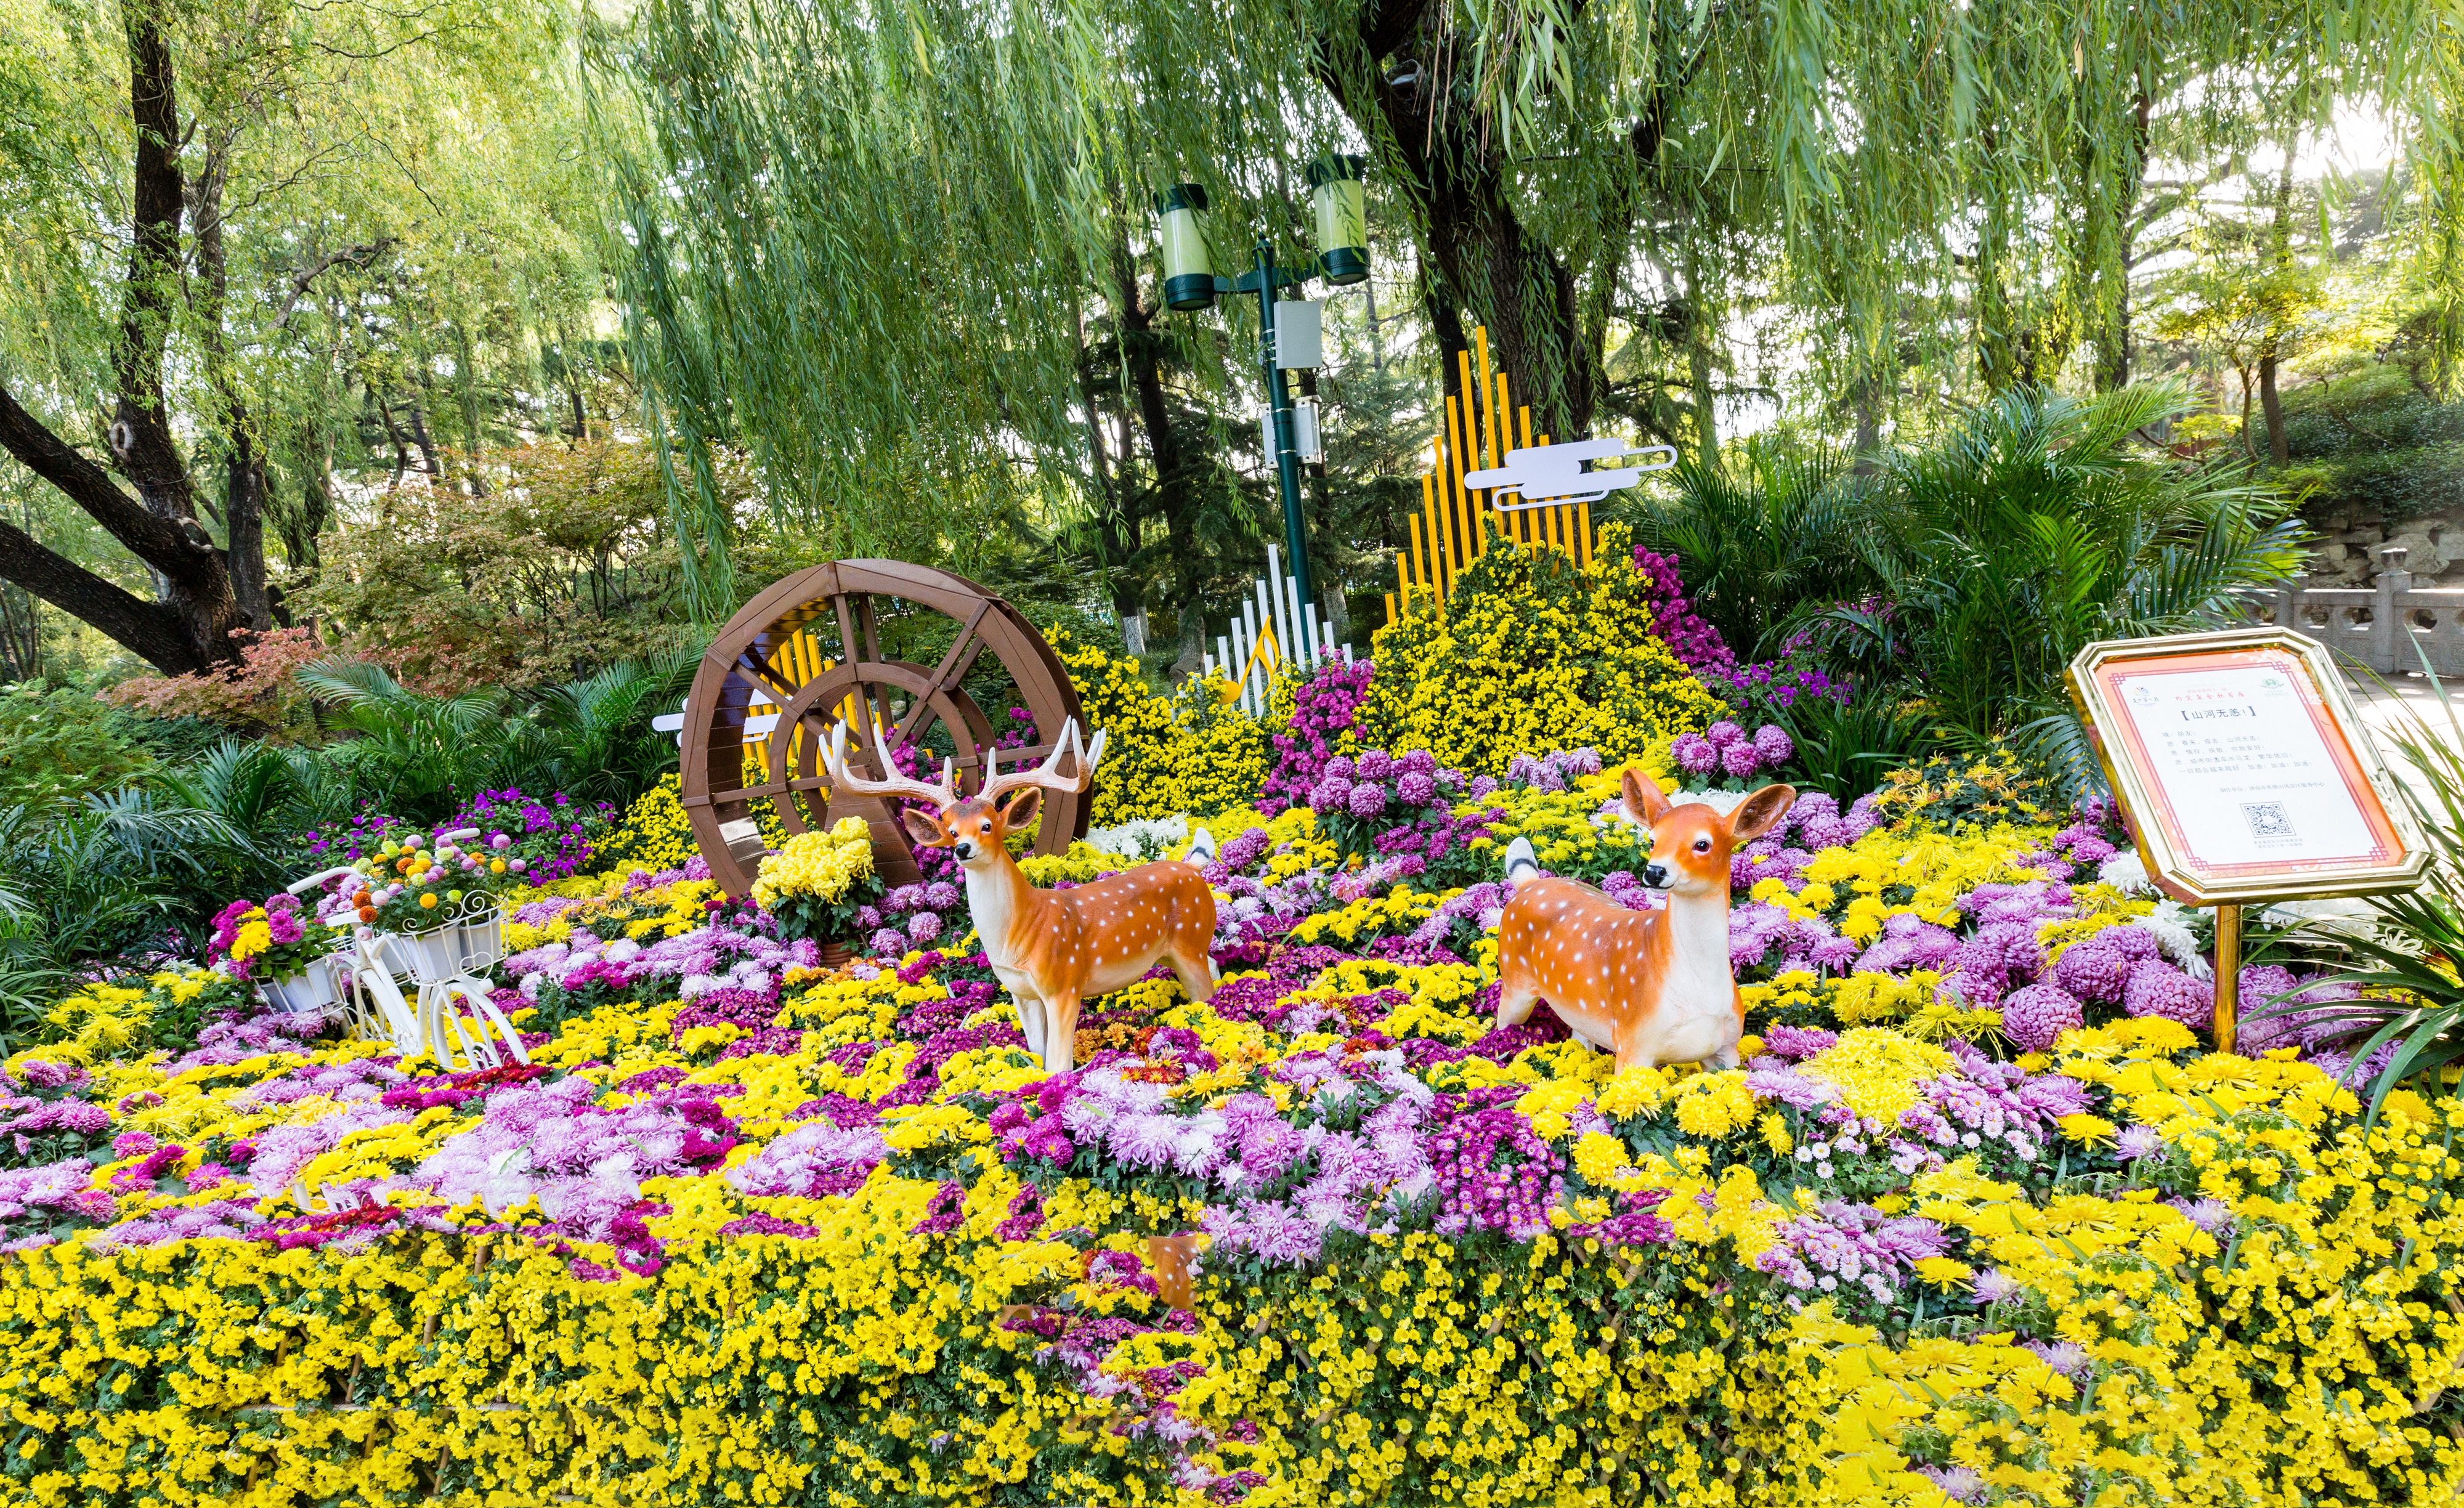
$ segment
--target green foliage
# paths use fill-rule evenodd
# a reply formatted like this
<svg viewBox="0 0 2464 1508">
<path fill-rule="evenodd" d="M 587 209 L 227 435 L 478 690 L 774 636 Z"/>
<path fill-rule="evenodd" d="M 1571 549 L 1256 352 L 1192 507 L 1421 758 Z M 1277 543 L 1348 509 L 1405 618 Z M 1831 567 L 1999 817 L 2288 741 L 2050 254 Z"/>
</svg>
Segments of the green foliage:
<svg viewBox="0 0 2464 1508">
<path fill-rule="evenodd" d="M 156 761 L 132 732 L 128 718 L 83 692 L 68 688 L 48 689 L 31 681 L 0 689 L 0 807 L 37 804 L 58 798 L 113 790 L 145 778 L 156 770 Z"/>
<path fill-rule="evenodd" d="M 1788 730 L 1795 752 L 1785 770 L 1792 784 L 1831 794 L 1844 805 L 1878 787 L 1890 768 L 1919 756 L 1937 743 L 1930 719 L 1920 707 L 1908 706 L 1877 694 L 1843 703 L 1825 696 L 1800 697 L 1786 708 L 1771 708 L 1766 714 Z"/>
<path fill-rule="evenodd" d="M 306 832 L 342 829 L 362 807 L 383 794 L 364 785 L 358 770 L 345 761 L 321 756 L 316 752 L 225 736 L 191 759 L 164 773 L 159 783 L 183 805 L 211 814 L 250 839 L 264 862 L 253 873 L 233 877 L 226 890 L 256 894 L 283 885 L 313 866 L 303 842 Z"/>
<path fill-rule="evenodd" d="M 343 626 L 326 640 L 390 667 L 399 678 L 443 691 L 480 686 L 530 688 L 658 652 L 677 609 L 678 569 L 674 543 L 665 533 L 665 496 L 655 455 L 649 446 L 604 442 L 582 446 L 543 443 L 488 454 L 495 484 L 485 496 L 464 496 L 434 488 L 387 498 L 381 527 L 347 530 L 326 547 L 327 567 L 302 604 Z M 722 479 L 732 506 L 745 502 L 750 481 L 731 468 Z"/>
<path fill-rule="evenodd" d="M 649 726 L 654 710 L 678 693 L 695 660 L 679 650 L 647 665 L 626 662 L 524 698 L 492 686 L 443 697 L 406 688 L 383 667 L 363 661 L 326 660 L 297 672 L 301 687 L 339 707 L 335 719 L 353 735 L 319 752 L 320 761 L 334 768 L 328 778 L 377 795 L 387 813 L 421 822 L 438 822 L 480 790 L 515 787 L 540 792 L 561 790 L 582 801 L 622 803 L 654 784 L 675 763 L 674 745 Z"/>
<path fill-rule="evenodd" d="M 2464 516 L 2464 402 L 2439 403 L 2413 384 L 2402 367 L 2375 363 L 2334 380 L 2296 389 L 2285 397 L 2288 446 L 2293 464 L 2278 479 L 2290 489 L 2308 492 L 2303 511 L 2311 518 L 2389 526 L 2434 514 Z"/>
<path fill-rule="evenodd" d="M 1869 592 L 1875 580 L 1858 547 L 1862 491 L 1841 456 L 1825 448 L 1804 448 L 1757 440 L 1727 452 L 1719 469 L 1705 468 L 1696 456 L 1680 460 L 1674 498 L 1646 504 L 1634 510 L 1636 536 L 1654 551 L 1676 555 L 1694 607 L 1742 659 L 1759 659 L 1786 640 L 1800 617 Z"/>
<path fill-rule="evenodd" d="M 2317 941 L 2348 960 L 2322 990 L 2304 991 L 2307 1001 L 2245 1001 L 2246 1022 L 2253 1024 L 2301 1015 L 2317 1042 L 2345 1050 L 2357 1066 L 2356 1087 L 2365 1091 L 2373 1123 L 2390 1092 L 2409 1079 L 2429 1097 L 2447 1091 L 2464 1098 L 2464 1079 L 2448 1084 L 2447 1072 L 2464 1060 L 2464 982 L 2459 982 L 2455 960 L 2464 959 L 2464 722 L 2445 684 L 2430 669 L 2425 652 L 2422 663 L 2440 702 L 2437 724 L 2408 706 L 2386 733 L 2413 777 L 2395 782 L 2426 841 L 2431 864 L 2420 886 L 2369 898 L 2366 927 L 2321 926 L 2294 933 L 2294 941 Z M 2312 1004 L 2332 991 L 2337 997 L 2324 1004 Z"/>
<path fill-rule="evenodd" d="M 254 872 L 261 859 L 247 836 L 218 815 L 166 801 L 141 787 L 76 799 L 59 798 L 0 807 L 0 1034 L 16 1045 L 75 977 L 99 967 L 130 966 L 146 953 L 171 947 L 180 929 L 195 929 L 220 906 L 227 877 Z"/>
<path fill-rule="evenodd" d="M 1991 826 L 1996 823 L 2044 823 L 2055 820 L 2064 804 L 2060 792 L 2031 760 L 2005 741 L 1993 740 L 1970 754 L 1939 754 L 1887 770 L 1875 792 L 1875 806 L 1888 822 L 1951 831 L 1969 825 Z"/>
<path fill-rule="evenodd" d="M 2063 671 L 2076 651 L 2094 641 L 2163 634 L 2222 624 L 2238 593 L 2285 579 L 2299 572 L 2308 535 L 2283 502 L 2235 470 L 2191 467 L 2138 449 L 2132 437 L 2184 405 L 2179 386 L 2145 383 L 2083 403 L 2035 389 L 2015 390 L 1969 413 L 1938 442 L 1890 456 L 1875 499 L 1875 535 L 1864 553 L 1886 600 L 1881 607 L 1836 610 L 1820 620 L 1834 645 L 1869 672 L 1865 690 L 1921 695 L 1936 723 L 1970 743 L 2033 726 L 2038 756 L 2061 766 L 2080 788 L 2091 782 L 2094 764 L 2062 691 Z"/>
</svg>

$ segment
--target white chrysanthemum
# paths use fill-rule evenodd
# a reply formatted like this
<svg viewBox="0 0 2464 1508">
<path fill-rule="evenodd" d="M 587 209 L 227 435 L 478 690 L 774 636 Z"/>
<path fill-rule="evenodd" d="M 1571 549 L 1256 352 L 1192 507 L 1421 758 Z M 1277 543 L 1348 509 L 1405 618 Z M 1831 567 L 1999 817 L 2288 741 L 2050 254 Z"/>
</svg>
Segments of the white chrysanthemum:
<svg viewBox="0 0 2464 1508">
<path fill-rule="evenodd" d="M 2167 899 L 2159 903 L 2152 914 L 2133 920 L 2133 925 L 2149 933 L 2166 955 L 2195 979 L 2212 978 L 2212 971 L 2189 925 L 2189 910 L 2179 902 Z"/>
<path fill-rule="evenodd" d="M 2106 860 L 2099 868 L 2098 877 L 2100 882 L 2132 895 L 2148 893 L 2153 887 L 2145 863 L 2136 850 L 2124 850 Z"/>
</svg>

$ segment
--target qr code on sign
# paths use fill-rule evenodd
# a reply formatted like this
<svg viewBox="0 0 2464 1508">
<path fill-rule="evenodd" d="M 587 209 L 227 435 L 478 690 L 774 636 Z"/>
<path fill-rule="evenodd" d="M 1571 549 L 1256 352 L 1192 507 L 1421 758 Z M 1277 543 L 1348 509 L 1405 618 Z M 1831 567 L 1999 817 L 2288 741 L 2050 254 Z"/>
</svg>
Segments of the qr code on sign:
<svg viewBox="0 0 2464 1508">
<path fill-rule="evenodd" d="M 2281 802 L 2244 803 L 2242 808 L 2255 840 L 2291 839 L 2297 836 Z"/>
</svg>

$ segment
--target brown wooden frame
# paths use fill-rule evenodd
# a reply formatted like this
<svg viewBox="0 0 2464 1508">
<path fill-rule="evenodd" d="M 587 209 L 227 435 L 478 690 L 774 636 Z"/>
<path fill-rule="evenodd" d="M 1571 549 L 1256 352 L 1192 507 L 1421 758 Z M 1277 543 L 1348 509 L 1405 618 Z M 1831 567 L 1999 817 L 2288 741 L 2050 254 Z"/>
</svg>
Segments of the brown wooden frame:
<svg viewBox="0 0 2464 1508">
<path fill-rule="evenodd" d="M 825 825 L 836 815 L 863 815 L 871 829 L 877 872 L 892 886 L 920 879 L 909 837 L 894 811 L 877 798 L 848 797 L 832 803 L 819 758 L 837 709 L 852 694 L 861 705 L 847 751 L 851 770 L 876 778 L 891 767 L 885 754 L 922 737 L 936 722 L 949 727 L 957 751 L 957 784 L 961 794 L 979 789 L 995 729 L 959 685 L 979 655 L 989 650 L 1015 682 L 1040 733 L 1056 738 L 1066 719 L 1085 719 L 1077 693 L 1057 655 L 1021 612 L 979 585 L 950 573 L 893 559 L 852 559 L 821 564 L 772 585 L 731 619 L 705 652 L 688 698 L 681 756 L 681 801 L 714 878 L 733 896 L 748 895 L 766 845 L 748 803 L 767 798 L 790 835 Z M 875 597 L 888 597 L 942 613 L 960 625 L 951 649 L 935 667 L 884 658 L 879 647 Z M 776 664 L 779 650 L 794 634 L 825 616 L 834 621 L 844 654 L 839 666 L 799 685 Z M 1047 794 L 1034 853 L 1058 854 L 1087 830 L 1092 794 Z M 743 785 L 743 730 L 756 681 L 779 708 L 764 784 Z M 1005 754 L 1011 763 L 1042 758 L 1049 743 Z M 902 695 L 909 708 L 893 724 L 890 704 Z M 876 717 L 889 732 L 877 739 L 872 725 Z"/>
</svg>

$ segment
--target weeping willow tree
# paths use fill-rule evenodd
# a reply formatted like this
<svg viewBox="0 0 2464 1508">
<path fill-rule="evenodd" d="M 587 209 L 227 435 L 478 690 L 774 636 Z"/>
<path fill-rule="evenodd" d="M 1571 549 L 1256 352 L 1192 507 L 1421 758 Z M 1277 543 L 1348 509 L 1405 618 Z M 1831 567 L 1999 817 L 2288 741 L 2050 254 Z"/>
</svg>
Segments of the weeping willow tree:
<svg viewBox="0 0 2464 1508">
<path fill-rule="evenodd" d="M 2127 376 L 2133 241 L 2148 223 L 2151 164 L 2203 164 L 2360 98 L 2398 113 L 2453 88 L 2453 21 L 2433 0 L 2327 4 L 2004 0 L 1605 4 L 1588 0 L 940 0 L 782 7 L 743 0 L 652 0 L 604 56 L 634 87 L 656 154 L 626 164 L 630 317 L 656 426 L 671 437 L 680 525 L 699 542 L 698 600 L 723 603 L 727 526 L 708 481 L 708 446 L 726 442 L 759 458 L 781 514 L 858 548 L 962 536 L 1003 500 L 1081 490 L 1094 407 L 1080 390 L 1089 319 L 1155 334 L 1184 382 L 1233 409 L 1255 333 L 1240 319 L 1158 316 L 1148 191 L 1186 180 L 1210 189 L 1220 272 L 1260 234 L 1289 253 L 1309 244 L 1296 217 L 1305 162 L 1331 148 L 1371 154 L 1375 251 L 1389 267 L 1407 267 L 1436 348 L 1453 349 L 1477 320 L 1538 427 L 1565 439 L 1613 414 L 1716 455 L 1718 402 L 1738 381 L 1728 330 L 1750 310 L 1793 310 L 1802 345 L 1870 440 L 1914 364 L 1969 371 L 1989 387 L 2057 378 L 2082 349 L 2098 383 Z M 1156 473 L 1206 437 L 1145 426 Z"/>
</svg>

